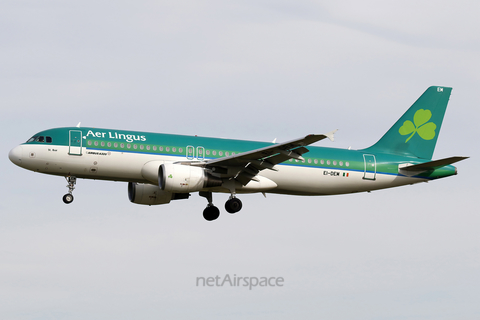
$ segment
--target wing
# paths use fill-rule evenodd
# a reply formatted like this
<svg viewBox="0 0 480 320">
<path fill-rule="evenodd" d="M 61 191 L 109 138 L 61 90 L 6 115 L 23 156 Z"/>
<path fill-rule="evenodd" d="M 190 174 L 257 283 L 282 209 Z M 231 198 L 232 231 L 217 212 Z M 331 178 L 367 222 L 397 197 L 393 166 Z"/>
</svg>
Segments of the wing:
<svg viewBox="0 0 480 320">
<path fill-rule="evenodd" d="M 304 160 L 302 155 L 310 151 L 304 147 L 328 137 L 332 142 L 334 139 L 334 134 L 337 130 L 325 134 L 311 134 L 301 138 L 282 143 L 276 144 L 266 147 L 226 157 L 206 161 L 201 165 L 217 173 L 221 174 L 227 177 L 231 177 L 238 181 L 243 185 L 245 185 L 252 180 L 258 181 L 255 177 L 261 170 L 268 169 L 277 171 L 275 165 L 291 159 Z"/>
</svg>

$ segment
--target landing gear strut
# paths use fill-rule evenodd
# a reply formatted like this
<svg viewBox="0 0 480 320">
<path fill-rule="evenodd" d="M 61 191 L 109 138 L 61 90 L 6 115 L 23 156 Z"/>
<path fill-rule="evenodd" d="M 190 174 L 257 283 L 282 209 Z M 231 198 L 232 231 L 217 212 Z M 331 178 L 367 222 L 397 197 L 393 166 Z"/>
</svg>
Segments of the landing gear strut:
<svg viewBox="0 0 480 320">
<path fill-rule="evenodd" d="M 219 216 L 220 212 L 218 208 L 217 207 L 213 205 L 212 198 L 212 192 L 199 192 L 199 195 L 206 198 L 208 202 L 208 204 L 206 208 L 205 208 L 203 212 L 203 216 L 207 221 L 211 221 L 216 220 Z"/>
<path fill-rule="evenodd" d="M 72 193 L 75 188 L 76 181 L 76 177 L 72 176 L 67 176 L 69 177 L 65 177 L 68 183 L 67 188 L 69 189 L 68 193 L 63 196 L 63 202 L 66 204 L 71 204 L 69 203 L 73 202 L 74 198 Z"/>
</svg>

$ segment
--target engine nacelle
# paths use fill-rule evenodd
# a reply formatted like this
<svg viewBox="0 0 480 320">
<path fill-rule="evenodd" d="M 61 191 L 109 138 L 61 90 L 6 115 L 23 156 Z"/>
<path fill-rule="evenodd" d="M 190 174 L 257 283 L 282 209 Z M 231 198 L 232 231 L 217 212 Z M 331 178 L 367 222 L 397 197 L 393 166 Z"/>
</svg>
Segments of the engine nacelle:
<svg viewBox="0 0 480 320">
<path fill-rule="evenodd" d="M 181 193 L 195 192 L 204 189 L 204 188 L 217 187 L 222 185 L 222 179 L 215 177 L 208 173 L 202 168 L 188 165 L 184 165 L 169 163 L 160 165 L 158 175 L 158 181 L 160 189 L 170 192 Z"/>
<path fill-rule="evenodd" d="M 168 204 L 172 200 L 182 199 L 186 199 L 191 195 L 187 194 L 177 194 L 161 190 L 158 186 L 149 184 L 145 184 L 129 182 L 128 185 L 128 194 L 129 200 L 133 203 L 147 205 L 153 205 Z"/>
</svg>

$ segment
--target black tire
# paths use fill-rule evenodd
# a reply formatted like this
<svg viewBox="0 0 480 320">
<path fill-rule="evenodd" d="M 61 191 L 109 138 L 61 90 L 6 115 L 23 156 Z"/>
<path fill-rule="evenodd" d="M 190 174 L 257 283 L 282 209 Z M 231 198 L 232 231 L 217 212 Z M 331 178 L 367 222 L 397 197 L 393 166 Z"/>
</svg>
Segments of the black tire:
<svg viewBox="0 0 480 320">
<path fill-rule="evenodd" d="M 231 198 L 233 199 L 229 199 L 225 204 L 225 207 L 226 211 L 232 214 L 237 212 L 241 210 L 242 208 L 242 203 L 240 199 L 236 198 Z"/>
<path fill-rule="evenodd" d="M 71 204 L 69 203 L 73 202 L 74 198 L 72 194 L 65 194 L 63 197 L 63 202 L 66 204 Z"/>
<path fill-rule="evenodd" d="M 210 206 L 206 208 L 205 208 L 203 212 L 203 216 L 207 221 L 211 221 L 215 220 L 219 217 L 220 213 L 219 209 L 215 206 Z"/>
</svg>

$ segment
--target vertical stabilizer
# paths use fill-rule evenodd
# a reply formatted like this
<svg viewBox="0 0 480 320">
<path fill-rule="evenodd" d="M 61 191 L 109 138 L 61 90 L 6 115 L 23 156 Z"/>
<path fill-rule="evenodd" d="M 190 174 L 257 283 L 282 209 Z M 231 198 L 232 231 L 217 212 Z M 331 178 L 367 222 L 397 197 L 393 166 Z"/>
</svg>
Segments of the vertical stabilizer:
<svg viewBox="0 0 480 320">
<path fill-rule="evenodd" d="M 365 150 L 373 152 L 380 152 L 421 158 L 426 159 L 431 159 L 433 154 L 451 92 L 452 88 L 432 86 L 427 89 L 422 95 L 404 114 L 385 134 L 377 143 Z"/>
</svg>

